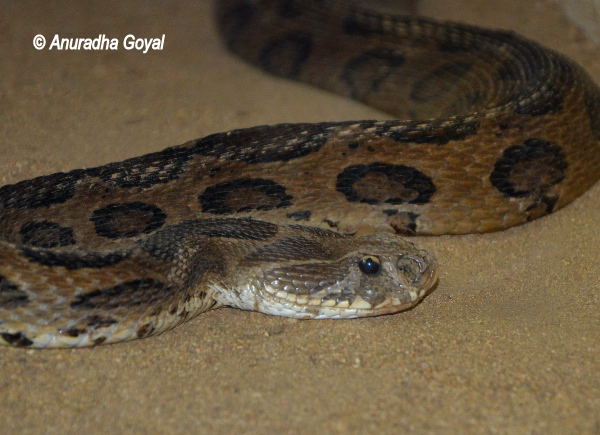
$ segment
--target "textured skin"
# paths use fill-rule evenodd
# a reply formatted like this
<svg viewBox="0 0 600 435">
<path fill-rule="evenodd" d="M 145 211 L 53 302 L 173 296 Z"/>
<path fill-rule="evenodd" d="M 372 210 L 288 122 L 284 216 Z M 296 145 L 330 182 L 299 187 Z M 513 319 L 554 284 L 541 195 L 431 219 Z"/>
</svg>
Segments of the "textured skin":
<svg viewBox="0 0 600 435">
<path fill-rule="evenodd" d="M 148 336 L 166 330 L 206 310 L 224 305 L 301 318 L 342 318 L 392 313 L 414 306 L 436 283 L 436 265 L 432 257 L 398 235 L 412 234 L 455 234 L 494 231 L 523 223 L 552 212 L 572 201 L 600 178 L 600 91 L 578 66 L 556 53 L 510 33 L 424 19 L 384 15 L 340 5 L 335 0 L 222 0 L 217 3 L 217 21 L 228 49 L 272 74 L 307 82 L 371 105 L 408 121 L 360 121 L 262 126 L 216 134 L 155 153 L 104 166 L 44 176 L 0 188 L 0 343 L 36 347 L 86 346 Z"/>
</svg>

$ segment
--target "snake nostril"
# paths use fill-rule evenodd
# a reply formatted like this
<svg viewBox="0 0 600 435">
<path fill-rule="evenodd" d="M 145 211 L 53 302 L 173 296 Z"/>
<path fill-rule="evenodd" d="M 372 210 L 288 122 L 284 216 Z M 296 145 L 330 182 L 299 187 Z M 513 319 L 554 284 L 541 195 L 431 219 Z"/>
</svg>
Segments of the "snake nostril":
<svg viewBox="0 0 600 435">
<path fill-rule="evenodd" d="M 413 283 L 419 282 L 424 273 L 427 269 L 427 265 L 424 259 L 418 257 L 414 257 L 406 255 L 401 255 L 397 262 L 397 268 Z"/>
</svg>

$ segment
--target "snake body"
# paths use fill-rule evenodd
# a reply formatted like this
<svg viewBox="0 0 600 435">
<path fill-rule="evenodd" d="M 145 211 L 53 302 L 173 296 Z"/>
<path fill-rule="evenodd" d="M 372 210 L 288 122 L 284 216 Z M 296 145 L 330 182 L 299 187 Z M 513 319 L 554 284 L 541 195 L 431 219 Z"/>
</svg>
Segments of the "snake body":
<svg viewBox="0 0 600 435">
<path fill-rule="evenodd" d="M 328 0 L 221 0 L 216 8 L 219 28 L 229 50 L 272 74 L 309 83 L 389 112 L 400 120 L 305 123 L 254 127 L 215 134 L 155 153 L 103 166 L 38 177 L 0 188 L 0 343 L 29 347 L 87 346 L 144 337 L 164 331 L 204 311 L 224 305 L 301 318 L 344 318 L 392 313 L 414 306 L 436 283 L 436 265 L 433 257 L 400 236 L 409 234 L 453 234 L 493 231 L 521 224 L 554 211 L 572 201 L 600 178 L 600 91 L 581 68 L 558 53 L 511 33 L 414 17 L 387 15 Z"/>
</svg>

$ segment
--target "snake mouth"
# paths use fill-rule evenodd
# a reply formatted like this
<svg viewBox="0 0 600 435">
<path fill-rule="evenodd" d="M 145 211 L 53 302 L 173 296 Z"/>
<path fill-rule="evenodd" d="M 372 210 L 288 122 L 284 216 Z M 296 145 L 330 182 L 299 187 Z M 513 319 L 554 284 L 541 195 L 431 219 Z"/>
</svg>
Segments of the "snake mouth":
<svg viewBox="0 0 600 435">
<path fill-rule="evenodd" d="M 376 316 L 394 313 L 408 309 L 417 304 L 425 296 L 415 292 L 410 292 L 410 297 L 387 297 L 377 305 L 373 305 L 358 295 L 353 298 L 346 298 L 337 301 L 335 297 L 320 299 L 290 294 L 276 295 L 274 300 L 262 303 L 261 311 L 273 314 L 308 319 L 338 319 Z"/>
</svg>

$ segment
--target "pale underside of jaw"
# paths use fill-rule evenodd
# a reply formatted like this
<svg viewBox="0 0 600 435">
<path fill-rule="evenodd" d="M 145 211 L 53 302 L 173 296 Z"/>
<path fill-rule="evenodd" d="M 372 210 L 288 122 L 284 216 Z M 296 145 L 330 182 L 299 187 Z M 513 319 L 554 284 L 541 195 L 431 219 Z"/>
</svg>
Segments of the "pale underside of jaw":
<svg viewBox="0 0 600 435">
<path fill-rule="evenodd" d="M 415 305 L 426 294 L 426 289 L 407 289 L 400 294 L 392 294 L 379 303 L 374 305 L 368 302 L 359 295 L 353 295 L 349 298 L 343 297 L 339 294 L 333 294 L 323 291 L 308 295 L 304 294 L 300 295 L 279 291 L 259 301 L 259 310 L 265 313 L 289 317 L 322 319 L 327 318 L 334 319 L 364 317 L 400 311 Z"/>
</svg>

